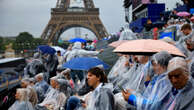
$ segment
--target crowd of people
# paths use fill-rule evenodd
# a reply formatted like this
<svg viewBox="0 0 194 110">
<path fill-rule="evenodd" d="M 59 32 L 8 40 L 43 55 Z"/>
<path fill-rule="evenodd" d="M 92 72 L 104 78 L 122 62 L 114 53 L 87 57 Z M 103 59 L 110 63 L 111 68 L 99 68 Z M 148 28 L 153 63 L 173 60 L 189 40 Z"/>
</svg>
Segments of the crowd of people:
<svg viewBox="0 0 194 110">
<path fill-rule="evenodd" d="M 103 65 L 98 65 L 86 71 L 78 70 L 72 70 L 68 68 L 64 68 L 63 64 L 74 58 L 81 57 L 98 57 L 96 56 L 104 50 L 95 50 L 95 43 L 85 46 L 80 42 L 76 42 L 72 45 L 70 45 L 63 56 L 59 50 L 56 54 L 45 54 L 40 51 L 34 54 L 34 58 L 24 69 L 24 77 L 21 82 L 21 88 L 17 89 L 15 97 L 16 101 L 8 110 L 192 110 L 194 107 L 194 56 L 194 35 L 193 26 L 194 20 L 190 20 L 186 20 L 182 19 L 178 20 L 171 18 L 163 28 L 176 27 L 178 42 L 167 36 L 161 39 L 161 40 L 177 47 L 185 56 L 185 58 L 176 56 L 173 56 L 166 51 L 158 52 L 151 56 L 143 55 L 128 55 L 118 54 L 119 58 L 106 76 Z M 126 26 L 126 30 L 122 32 L 119 40 L 135 40 L 139 38 Z"/>
</svg>

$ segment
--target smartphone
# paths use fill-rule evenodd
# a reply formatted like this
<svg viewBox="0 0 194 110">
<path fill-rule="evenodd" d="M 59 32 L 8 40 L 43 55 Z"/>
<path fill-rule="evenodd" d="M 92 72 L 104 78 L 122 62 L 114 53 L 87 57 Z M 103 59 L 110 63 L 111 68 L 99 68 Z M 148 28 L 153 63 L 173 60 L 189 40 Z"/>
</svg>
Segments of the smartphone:
<svg viewBox="0 0 194 110">
<path fill-rule="evenodd" d="M 122 91 L 126 93 L 126 92 L 121 85 L 118 85 L 118 86 Z"/>
</svg>

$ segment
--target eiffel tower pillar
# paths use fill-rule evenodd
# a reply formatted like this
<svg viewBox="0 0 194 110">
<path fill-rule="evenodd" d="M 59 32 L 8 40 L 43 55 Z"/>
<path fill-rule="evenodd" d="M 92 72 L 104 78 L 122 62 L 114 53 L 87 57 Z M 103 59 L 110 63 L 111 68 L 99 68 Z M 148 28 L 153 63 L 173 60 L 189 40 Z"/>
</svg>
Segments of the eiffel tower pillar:
<svg viewBox="0 0 194 110">
<path fill-rule="evenodd" d="M 74 27 L 82 27 L 90 30 L 95 34 L 98 39 L 102 39 L 104 37 L 108 36 L 108 34 L 104 26 L 99 17 L 99 8 L 95 8 L 93 1 L 94 0 L 84 0 L 84 8 L 70 8 L 69 6 L 70 0 L 65 0 L 65 3 L 64 0 L 57 0 L 56 8 L 52 8 L 51 11 L 51 17 L 48 23 L 41 36 L 41 38 L 48 41 L 48 43 L 53 43 L 55 44 L 58 40 L 61 34 L 67 30 L 68 29 Z"/>
</svg>

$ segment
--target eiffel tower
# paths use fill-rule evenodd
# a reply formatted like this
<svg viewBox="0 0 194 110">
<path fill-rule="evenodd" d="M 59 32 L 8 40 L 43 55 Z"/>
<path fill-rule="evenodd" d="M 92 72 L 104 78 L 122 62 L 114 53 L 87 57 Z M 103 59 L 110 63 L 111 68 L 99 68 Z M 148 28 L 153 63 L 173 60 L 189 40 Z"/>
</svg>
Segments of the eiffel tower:
<svg viewBox="0 0 194 110">
<path fill-rule="evenodd" d="M 58 40 L 61 34 L 67 30 L 73 27 L 82 27 L 88 29 L 94 33 L 98 39 L 102 39 L 104 37 L 108 36 L 108 34 L 104 26 L 99 17 L 99 8 L 95 8 L 95 6 L 93 2 L 93 0 L 83 0 L 84 6 L 84 8 L 72 7 L 70 7 L 70 0 L 57 0 L 56 7 L 51 9 L 51 17 L 48 23 L 41 36 L 42 39 L 47 40 L 48 43 L 52 43 L 53 44 L 57 43 Z"/>
</svg>

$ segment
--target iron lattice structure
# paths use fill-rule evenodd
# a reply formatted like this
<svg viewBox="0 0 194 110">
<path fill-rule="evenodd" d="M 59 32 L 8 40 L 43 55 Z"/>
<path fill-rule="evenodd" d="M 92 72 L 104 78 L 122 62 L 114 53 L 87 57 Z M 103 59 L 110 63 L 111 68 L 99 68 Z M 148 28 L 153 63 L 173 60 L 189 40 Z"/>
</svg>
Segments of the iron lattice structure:
<svg viewBox="0 0 194 110">
<path fill-rule="evenodd" d="M 95 6 L 93 2 L 93 0 L 84 0 L 84 8 L 80 8 L 76 7 L 72 8 L 68 6 L 70 6 L 70 0 L 57 0 L 56 7 L 51 9 L 51 17 L 48 23 L 41 36 L 43 39 L 48 41 L 48 43 L 53 43 L 55 44 L 58 40 L 61 34 L 68 29 L 74 27 L 82 27 L 88 29 L 94 33 L 98 39 L 102 39 L 104 37 L 108 36 L 108 34 L 104 26 L 99 17 L 99 8 L 95 8 Z"/>
</svg>

